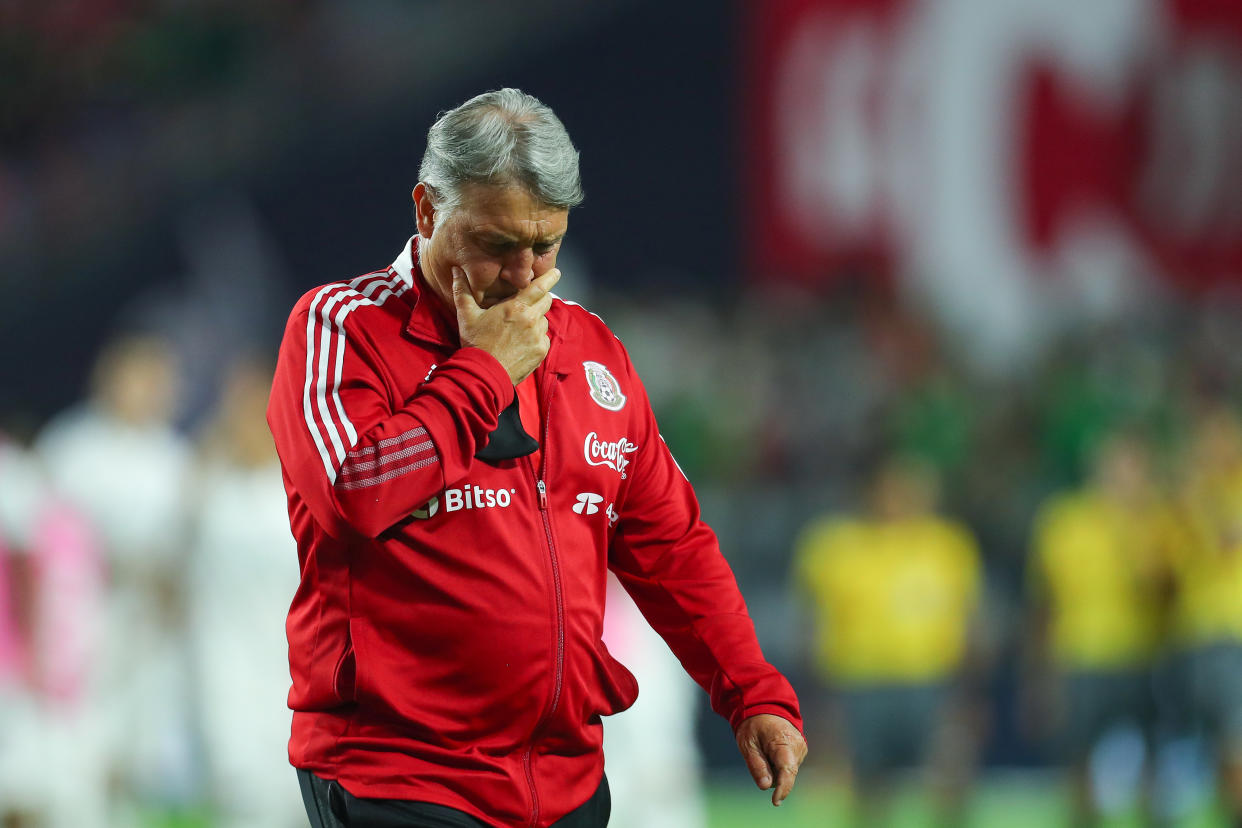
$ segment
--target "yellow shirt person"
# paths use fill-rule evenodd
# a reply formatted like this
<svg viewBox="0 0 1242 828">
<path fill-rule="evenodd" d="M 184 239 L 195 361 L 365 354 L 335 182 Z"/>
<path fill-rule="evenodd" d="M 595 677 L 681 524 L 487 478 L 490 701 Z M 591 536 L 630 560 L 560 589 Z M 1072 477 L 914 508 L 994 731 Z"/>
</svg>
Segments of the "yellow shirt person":
<svg viewBox="0 0 1242 828">
<path fill-rule="evenodd" d="M 870 494 L 869 514 L 864 517 L 828 517 L 812 523 L 802 533 L 795 550 L 795 576 L 813 615 L 816 634 L 814 661 L 821 676 L 830 684 L 842 685 L 935 683 L 949 679 L 964 661 L 971 620 L 980 596 L 981 566 L 977 545 L 967 527 L 933 513 L 935 481 L 931 471 L 908 461 L 893 461 L 879 469 Z"/>
<path fill-rule="evenodd" d="M 1218 789 L 1232 825 L 1242 825 L 1242 419 L 1233 405 L 1219 404 L 1201 409 L 1191 435 L 1180 503 L 1186 537 L 1173 561 L 1175 591 L 1172 632 L 1177 674 L 1174 691 L 1187 720 L 1206 740 L 1217 762 Z"/>
<path fill-rule="evenodd" d="M 1169 518 L 1158 509 L 1137 514 L 1095 488 L 1056 496 L 1039 511 L 1034 536 L 1031 584 L 1035 599 L 1047 606 L 1050 656 L 1061 670 L 1094 672 L 1138 669 L 1148 664 L 1160 646 L 1163 628 L 1161 581 L 1170 528 Z"/>
<path fill-rule="evenodd" d="M 804 534 L 797 551 L 798 580 L 811 595 L 817 630 L 816 663 L 824 677 L 838 684 L 885 683 L 923 683 L 948 679 L 961 664 L 965 654 L 970 619 L 977 603 L 981 579 L 978 548 L 967 530 L 959 524 L 934 516 L 920 516 L 890 522 L 832 518 L 811 526 Z"/>
<path fill-rule="evenodd" d="M 857 821 L 869 824 L 880 820 L 896 771 L 927 768 L 935 761 L 951 782 L 929 792 L 947 824 L 959 824 L 974 740 L 969 730 L 955 730 L 963 739 L 952 753 L 933 760 L 937 734 L 949 723 L 961 724 L 965 670 L 982 583 L 981 562 L 977 544 L 966 526 L 935 514 L 937 480 L 933 469 L 905 457 L 879 464 L 869 488 L 865 515 L 820 518 L 807 526 L 796 543 L 794 574 L 815 626 L 812 662 L 825 686 L 834 731 L 827 734 L 848 760 Z"/>
<path fill-rule="evenodd" d="M 1196 427 L 1188 455 L 1181 502 L 1184 536 L 1172 563 L 1177 595 L 1173 610 L 1174 645 L 1181 649 L 1223 644 L 1242 645 L 1242 423 L 1232 410 L 1224 409 L 1204 415 Z"/>
</svg>

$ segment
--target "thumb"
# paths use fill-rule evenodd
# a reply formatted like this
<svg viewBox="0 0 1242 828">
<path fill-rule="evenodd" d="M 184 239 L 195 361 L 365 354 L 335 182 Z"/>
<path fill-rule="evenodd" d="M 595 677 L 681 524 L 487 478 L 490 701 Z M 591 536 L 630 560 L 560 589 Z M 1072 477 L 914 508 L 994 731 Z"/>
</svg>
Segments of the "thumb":
<svg viewBox="0 0 1242 828">
<path fill-rule="evenodd" d="M 479 315 L 482 311 L 470 290 L 470 286 L 463 269 L 458 266 L 452 266 L 452 273 L 453 280 L 452 287 L 454 302 L 459 318 L 472 319 Z"/>
</svg>

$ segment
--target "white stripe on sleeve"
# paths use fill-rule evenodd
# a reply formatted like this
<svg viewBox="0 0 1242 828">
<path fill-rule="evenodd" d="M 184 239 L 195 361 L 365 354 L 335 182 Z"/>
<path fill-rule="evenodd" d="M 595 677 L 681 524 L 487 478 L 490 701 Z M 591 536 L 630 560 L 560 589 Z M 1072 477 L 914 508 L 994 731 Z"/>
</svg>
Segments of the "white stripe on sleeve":
<svg viewBox="0 0 1242 828">
<path fill-rule="evenodd" d="M 333 326 L 338 330 L 337 342 L 338 352 L 333 372 L 331 393 L 339 421 L 352 446 L 357 442 L 357 434 L 345 412 L 339 396 L 345 343 L 344 322 L 347 315 L 360 304 L 380 305 L 390 297 L 405 292 L 406 287 L 387 270 L 358 277 L 348 283 L 335 283 L 324 287 L 316 294 L 308 309 L 307 334 L 307 363 L 303 403 L 304 416 L 308 429 L 319 453 L 330 482 L 335 483 L 338 465 L 344 460 L 346 450 L 327 402 L 329 374 L 328 364 Z M 330 312 L 341 300 L 351 296 L 357 297 L 345 303 L 333 319 Z M 327 438 L 313 416 L 316 408 L 319 412 Z M 373 280 L 360 293 L 357 289 L 366 280 Z M 369 297 L 380 287 L 384 288 L 375 300 Z M 312 385 L 315 389 L 315 402 L 310 401 Z"/>
</svg>

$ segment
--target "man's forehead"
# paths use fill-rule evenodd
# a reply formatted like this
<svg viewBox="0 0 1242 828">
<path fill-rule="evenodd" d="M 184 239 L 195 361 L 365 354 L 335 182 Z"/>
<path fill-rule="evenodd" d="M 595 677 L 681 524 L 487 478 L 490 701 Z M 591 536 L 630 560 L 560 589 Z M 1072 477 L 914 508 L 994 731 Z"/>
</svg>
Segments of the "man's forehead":
<svg viewBox="0 0 1242 828">
<path fill-rule="evenodd" d="M 498 221 L 485 221 L 471 224 L 470 233 L 474 236 L 485 241 L 510 242 L 526 242 L 535 243 L 559 240 L 565 234 L 565 224 L 548 220 L 540 221 L 527 221 L 513 222 L 502 220 Z"/>
<path fill-rule="evenodd" d="M 487 240 L 536 242 L 554 240 L 564 235 L 567 225 L 568 209 L 543 205 L 524 191 L 514 188 L 475 187 L 467 190 L 461 204 L 461 211 L 469 232 Z"/>
</svg>

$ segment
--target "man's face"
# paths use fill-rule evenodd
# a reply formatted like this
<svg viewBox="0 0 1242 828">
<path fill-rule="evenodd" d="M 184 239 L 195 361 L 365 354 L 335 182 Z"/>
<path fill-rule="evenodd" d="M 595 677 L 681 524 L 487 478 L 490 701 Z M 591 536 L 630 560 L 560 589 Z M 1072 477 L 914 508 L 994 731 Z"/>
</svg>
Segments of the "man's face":
<svg viewBox="0 0 1242 828">
<path fill-rule="evenodd" d="M 424 184 L 414 190 L 418 230 L 423 239 L 420 256 L 423 273 L 432 289 L 452 308 L 453 267 L 463 268 L 476 301 L 485 309 L 523 289 L 534 279 L 554 267 L 561 242 L 567 228 L 568 210 L 544 206 L 520 188 L 471 185 L 464 188 L 459 208 L 447 215 L 434 211 Z"/>
</svg>

